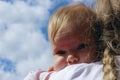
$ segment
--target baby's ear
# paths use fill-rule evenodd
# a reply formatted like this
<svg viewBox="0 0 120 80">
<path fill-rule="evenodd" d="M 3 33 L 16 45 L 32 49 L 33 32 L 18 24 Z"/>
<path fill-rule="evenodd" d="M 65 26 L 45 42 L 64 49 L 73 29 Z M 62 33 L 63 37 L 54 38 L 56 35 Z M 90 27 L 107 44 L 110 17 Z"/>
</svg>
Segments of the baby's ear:
<svg viewBox="0 0 120 80">
<path fill-rule="evenodd" d="M 53 66 L 49 68 L 48 71 L 49 72 L 54 71 L 54 67 Z"/>
</svg>

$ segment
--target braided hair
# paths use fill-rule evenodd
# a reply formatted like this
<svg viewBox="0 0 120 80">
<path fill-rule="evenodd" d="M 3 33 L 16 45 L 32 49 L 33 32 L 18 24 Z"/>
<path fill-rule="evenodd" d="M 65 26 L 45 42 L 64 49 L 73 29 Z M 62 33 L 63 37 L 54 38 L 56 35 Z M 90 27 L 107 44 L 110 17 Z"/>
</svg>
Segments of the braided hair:
<svg viewBox="0 0 120 80">
<path fill-rule="evenodd" d="M 103 56 L 102 60 L 103 66 L 103 71 L 104 73 L 103 80 L 119 80 L 118 76 L 120 71 L 120 64 L 118 67 L 118 63 L 116 57 L 120 55 L 120 0 L 98 0 L 95 7 L 95 11 L 97 16 L 97 22 L 101 30 L 102 30 L 101 33 L 100 37 L 101 37 L 102 42 L 101 46 L 102 45 Z"/>
</svg>

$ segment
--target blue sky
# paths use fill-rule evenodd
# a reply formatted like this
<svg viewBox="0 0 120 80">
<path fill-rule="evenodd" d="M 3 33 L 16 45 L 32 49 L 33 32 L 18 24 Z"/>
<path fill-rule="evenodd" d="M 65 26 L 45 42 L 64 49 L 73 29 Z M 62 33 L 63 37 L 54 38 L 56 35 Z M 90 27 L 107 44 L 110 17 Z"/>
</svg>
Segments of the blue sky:
<svg viewBox="0 0 120 80">
<path fill-rule="evenodd" d="M 0 80 L 23 80 L 23 79 L 27 74 L 28 72 L 36 70 L 40 68 L 46 70 L 53 64 L 52 55 L 51 56 L 52 52 L 51 48 L 47 35 L 47 24 L 50 17 L 54 12 L 55 10 L 61 6 L 66 5 L 71 3 L 80 1 L 84 3 L 88 6 L 93 6 L 95 2 L 95 0 L 0 0 Z"/>
</svg>

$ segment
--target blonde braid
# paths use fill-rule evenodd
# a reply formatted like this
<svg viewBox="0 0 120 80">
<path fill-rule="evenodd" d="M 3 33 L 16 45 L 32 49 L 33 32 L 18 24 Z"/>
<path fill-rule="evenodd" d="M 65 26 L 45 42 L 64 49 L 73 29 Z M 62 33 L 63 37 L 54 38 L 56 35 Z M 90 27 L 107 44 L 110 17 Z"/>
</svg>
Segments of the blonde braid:
<svg viewBox="0 0 120 80">
<path fill-rule="evenodd" d="M 104 56 L 102 61 L 104 66 L 103 67 L 104 74 L 103 79 L 104 80 L 116 80 L 116 70 L 113 68 L 115 64 L 114 61 L 114 56 L 112 55 L 110 55 L 110 49 L 107 47 L 104 52 L 104 55 L 102 56 Z"/>
</svg>

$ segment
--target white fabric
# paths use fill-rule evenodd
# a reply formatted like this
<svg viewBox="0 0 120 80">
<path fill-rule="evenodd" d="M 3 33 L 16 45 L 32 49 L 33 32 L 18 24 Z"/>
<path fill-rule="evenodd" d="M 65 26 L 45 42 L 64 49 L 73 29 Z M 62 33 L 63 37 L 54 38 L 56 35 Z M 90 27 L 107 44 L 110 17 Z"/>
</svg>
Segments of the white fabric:
<svg viewBox="0 0 120 80">
<path fill-rule="evenodd" d="M 103 76 L 102 68 L 103 66 L 101 62 L 94 62 L 96 63 L 91 63 L 89 64 L 85 63 L 79 64 L 71 65 L 65 68 L 64 69 L 57 72 L 54 72 L 50 75 L 49 80 L 102 80 Z M 45 80 L 45 77 L 50 73 L 48 72 L 44 72 L 39 75 L 39 79 L 36 79 L 35 77 L 35 73 L 31 73 L 23 80 Z"/>
<path fill-rule="evenodd" d="M 100 63 L 102 62 L 95 62 L 97 63 L 93 63 L 87 64 L 88 63 L 77 64 L 69 66 L 62 70 L 58 72 L 55 72 L 51 75 L 49 80 L 102 80 L 103 76 L 102 67 L 104 66 Z"/>
<path fill-rule="evenodd" d="M 25 80 L 45 80 L 46 77 L 49 73 L 50 72 L 46 72 L 40 69 L 40 70 L 34 72 L 30 72 L 24 79 Z"/>
</svg>

